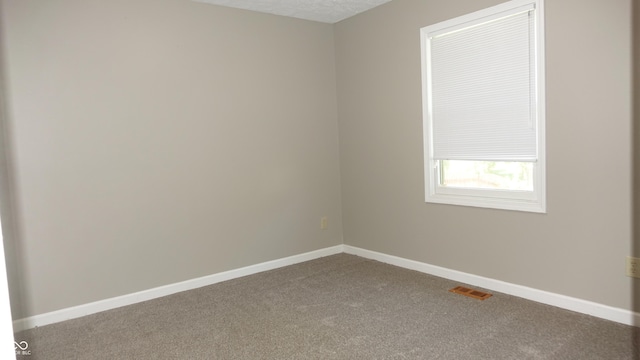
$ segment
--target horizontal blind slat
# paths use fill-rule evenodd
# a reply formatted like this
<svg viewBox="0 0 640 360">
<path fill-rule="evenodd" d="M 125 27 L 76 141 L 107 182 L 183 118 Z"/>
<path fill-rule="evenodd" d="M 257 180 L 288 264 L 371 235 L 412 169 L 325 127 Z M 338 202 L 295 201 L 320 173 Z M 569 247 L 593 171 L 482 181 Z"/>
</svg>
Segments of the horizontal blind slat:
<svg viewBox="0 0 640 360">
<path fill-rule="evenodd" d="M 535 69 L 532 54 L 535 49 L 532 35 L 533 17 L 528 13 L 522 13 L 510 17 L 460 30 L 431 39 L 432 118 L 434 159 L 475 159 L 523 161 L 535 161 L 537 153 L 536 134 L 532 98 L 535 90 L 533 79 Z"/>
</svg>

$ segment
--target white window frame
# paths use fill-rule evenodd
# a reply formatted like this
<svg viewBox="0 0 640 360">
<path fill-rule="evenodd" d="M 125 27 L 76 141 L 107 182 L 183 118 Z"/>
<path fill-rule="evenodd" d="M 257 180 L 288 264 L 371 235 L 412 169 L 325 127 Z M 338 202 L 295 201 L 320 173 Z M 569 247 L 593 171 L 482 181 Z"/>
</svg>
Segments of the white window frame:
<svg viewBox="0 0 640 360">
<path fill-rule="evenodd" d="M 542 213 L 546 213 L 545 136 L 545 91 L 544 0 L 514 0 L 436 24 L 421 28 L 422 79 L 423 89 L 423 117 L 425 172 L 425 201 L 429 203 L 436 203 L 513 210 Z M 430 42 L 431 34 L 450 28 L 463 28 L 467 26 L 484 22 L 488 18 L 494 18 L 501 13 L 532 4 L 535 9 L 535 35 L 536 55 L 535 59 L 536 75 L 536 100 L 537 109 L 535 118 L 537 131 L 536 139 L 537 143 L 537 161 L 533 163 L 533 191 L 495 190 L 471 188 L 448 187 L 440 185 L 440 176 L 439 161 L 433 158 L 433 132 L 431 75 L 430 58 L 431 51 Z"/>
</svg>

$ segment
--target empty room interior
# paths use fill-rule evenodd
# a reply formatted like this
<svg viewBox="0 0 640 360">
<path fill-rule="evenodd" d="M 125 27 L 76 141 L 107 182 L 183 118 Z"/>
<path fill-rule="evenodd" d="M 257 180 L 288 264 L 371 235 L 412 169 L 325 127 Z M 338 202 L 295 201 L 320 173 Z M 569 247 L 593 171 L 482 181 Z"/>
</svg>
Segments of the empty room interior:
<svg viewBox="0 0 640 360">
<path fill-rule="evenodd" d="M 2 145 L 0 169 L 0 206 L 13 327 L 16 332 L 41 329 L 184 292 L 311 262 L 319 273 L 325 260 L 384 263 L 494 294 L 486 300 L 470 299 L 448 292 L 446 296 L 476 306 L 491 306 L 507 295 L 633 329 L 640 324 L 640 280 L 628 275 L 629 260 L 640 256 L 640 168 L 639 7 L 635 0 L 544 0 L 545 206 L 542 212 L 425 202 L 425 136 L 421 28 L 502 4 L 503 0 L 391 0 L 339 21 L 319 21 L 262 12 L 188 0 L 1 0 L 0 30 Z M 637 357 L 638 337 L 619 339 Z M 47 356 L 30 337 L 33 358 Z M 312 356 L 308 358 L 342 358 L 339 354 Z"/>
</svg>

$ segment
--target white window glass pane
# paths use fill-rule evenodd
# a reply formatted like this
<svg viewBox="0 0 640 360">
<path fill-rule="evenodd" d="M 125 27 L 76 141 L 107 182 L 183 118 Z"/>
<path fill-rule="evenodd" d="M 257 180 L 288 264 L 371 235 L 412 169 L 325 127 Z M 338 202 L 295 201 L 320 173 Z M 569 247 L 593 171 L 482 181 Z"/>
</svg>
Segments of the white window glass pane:
<svg viewBox="0 0 640 360">
<path fill-rule="evenodd" d="M 444 160 L 440 162 L 440 186 L 460 188 L 529 191 L 533 191 L 533 163 L 529 162 L 509 162 L 475 161 Z"/>
</svg>

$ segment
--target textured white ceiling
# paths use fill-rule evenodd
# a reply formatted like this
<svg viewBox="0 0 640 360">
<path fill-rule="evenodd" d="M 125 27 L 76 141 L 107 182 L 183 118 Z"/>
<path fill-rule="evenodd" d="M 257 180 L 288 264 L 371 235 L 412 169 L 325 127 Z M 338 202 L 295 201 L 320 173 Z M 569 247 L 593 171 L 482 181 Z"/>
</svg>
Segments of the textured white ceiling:
<svg viewBox="0 0 640 360">
<path fill-rule="evenodd" d="M 298 18 L 315 21 L 329 23 L 335 23 L 342 20 L 392 0 L 193 0 L 199 2 L 267 13 Z"/>
</svg>

